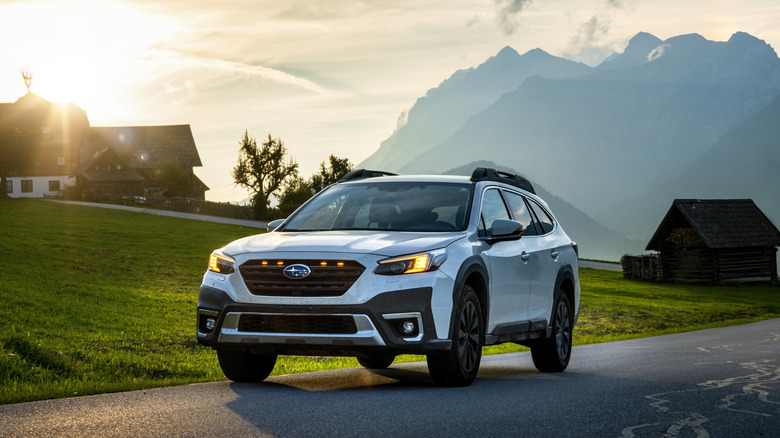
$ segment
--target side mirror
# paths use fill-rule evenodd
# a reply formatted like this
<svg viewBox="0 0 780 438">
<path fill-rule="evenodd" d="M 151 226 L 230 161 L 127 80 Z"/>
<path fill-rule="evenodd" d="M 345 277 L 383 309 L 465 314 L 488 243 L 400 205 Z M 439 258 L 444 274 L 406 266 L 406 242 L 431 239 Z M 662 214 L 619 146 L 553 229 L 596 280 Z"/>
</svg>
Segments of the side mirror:
<svg viewBox="0 0 780 438">
<path fill-rule="evenodd" d="M 491 235 L 486 240 L 491 244 L 496 242 L 503 241 L 519 240 L 524 229 L 522 223 L 513 220 L 503 219 L 496 219 L 493 223 L 491 229 Z"/>
<path fill-rule="evenodd" d="M 281 225 L 286 219 L 278 219 L 273 221 L 272 221 L 267 224 L 267 231 L 271 232 L 272 231 L 273 231 Z"/>
</svg>

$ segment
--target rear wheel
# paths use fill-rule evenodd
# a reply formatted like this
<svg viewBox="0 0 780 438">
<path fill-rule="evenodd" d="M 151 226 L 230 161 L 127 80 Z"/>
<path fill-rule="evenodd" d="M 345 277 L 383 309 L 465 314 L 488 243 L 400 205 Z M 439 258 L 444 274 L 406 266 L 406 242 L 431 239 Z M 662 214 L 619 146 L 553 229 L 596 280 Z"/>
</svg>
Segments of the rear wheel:
<svg viewBox="0 0 780 438">
<path fill-rule="evenodd" d="M 559 297 L 554 308 L 552 328 L 553 332 L 550 338 L 539 341 L 531 347 L 531 351 L 534 364 L 537 369 L 542 372 L 559 372 L 564 371 L 567 367 L 571 356 L 572 344 L 573 318 L 572 308 L 568 296 L 563 293 L 563 291 L 559 291 Z"/>
<path fill-rule="evenodd" d="M 430 375 L 436 384 L 440 386 L 469 386 L 475 379 L 480 365 L 484 332 L 484 327 L 480 304 L 474 291 L 470 286 L 464 286 L 455 316 L 456 322 L 453 332 L 452 346 L 449 351 L 431 354 L 427 356 L 427 361 Z"/>
<path fill-rule="evenodd" d="M 228 379 L 238 382 L 258 382 L 262 381 L 269 376 L 273 369 L 277 359 L 277 355 L 271 355 L 255 354 L 244 350 L 232 349 L 218 349 L 217 353 L 220 366 L 223 372 Z"/>
<path fill-rule="evenodd" d="M 381 356 L 368 356 L 356 357 L 360 365 L 368 369 L 385 369 L 389 367 L 393 362 L 396 356 L 393 355 L 385 355 Z"/>
</svg>

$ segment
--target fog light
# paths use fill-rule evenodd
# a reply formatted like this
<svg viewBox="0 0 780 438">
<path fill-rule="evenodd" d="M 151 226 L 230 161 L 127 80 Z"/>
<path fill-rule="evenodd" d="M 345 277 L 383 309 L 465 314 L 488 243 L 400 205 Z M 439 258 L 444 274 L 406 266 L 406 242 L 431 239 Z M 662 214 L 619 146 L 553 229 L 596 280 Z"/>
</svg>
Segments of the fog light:
<svg viewBox="0 0 780 438">
<path fill-rule="evenodd" d="M 205 325 L 206 329 L 211 330 L 213 330 L 216 326 L 216 320 L 213 318 L 208 318 L 207 320 L 206 318 Z"/>
<path fill-rule="evenodd" d="M 415 330 L 415 326 L 414 322 L 410 321 L 407 320 L 402 323 L 401 328 L 402 332 L 407 335 L 412 334 Z"/>
</svg>

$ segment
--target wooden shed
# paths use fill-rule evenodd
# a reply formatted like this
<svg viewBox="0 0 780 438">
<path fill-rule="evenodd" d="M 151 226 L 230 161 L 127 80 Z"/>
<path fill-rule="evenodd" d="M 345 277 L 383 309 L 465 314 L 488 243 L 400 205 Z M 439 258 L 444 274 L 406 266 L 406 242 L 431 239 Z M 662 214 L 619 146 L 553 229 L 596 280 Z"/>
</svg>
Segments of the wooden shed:
<svg viewBox="0 0 780 438">
<path fill-rule="evenodd" d="M 773 281 L 777 276 L 776 248 L 780 243 L 780 232 L 751 199 L 725 200 L 676 199 L 645 249 L 659 251 L 664 279 L 668 281 L 700 283 L 718 283 L 726 281 Z"/>
</svg>

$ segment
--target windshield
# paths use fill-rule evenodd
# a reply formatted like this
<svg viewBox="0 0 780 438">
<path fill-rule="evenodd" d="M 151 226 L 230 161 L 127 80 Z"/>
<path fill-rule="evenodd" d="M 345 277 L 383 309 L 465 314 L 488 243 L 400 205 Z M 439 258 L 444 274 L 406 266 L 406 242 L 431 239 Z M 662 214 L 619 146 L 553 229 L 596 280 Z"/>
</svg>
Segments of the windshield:
<svg viewBox="0 0 780 438">
<path fill-rule="evenodd" d="M 465 230 L 473 191 L 472 184 L 417 182 L 396 182 L 368 183 L 362 184 L 342 184 L 334 185 L 322 192 L 292 217 L 282 230 L 289 231 L 367 230 L 443 232 L 449 231 Z"/>
</svg>

